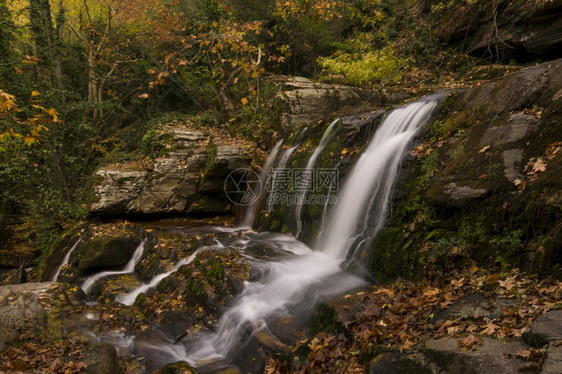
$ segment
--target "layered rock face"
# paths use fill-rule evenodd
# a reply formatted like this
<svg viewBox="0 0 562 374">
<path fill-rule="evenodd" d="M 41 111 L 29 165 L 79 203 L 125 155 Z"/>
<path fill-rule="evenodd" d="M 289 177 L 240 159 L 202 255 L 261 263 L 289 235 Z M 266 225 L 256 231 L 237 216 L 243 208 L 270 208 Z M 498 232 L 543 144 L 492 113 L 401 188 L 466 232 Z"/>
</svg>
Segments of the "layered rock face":
<svg viewBox="0 0 562 374">
<path fill-rule="evenodd" d="M 504 0 L 492 1 L 476 1 L 467 3 L 463 6 L 453 7 L 443 14 L 441 23 L 436 30 L 441 39 L 450 44 L 458 43 L 477 57 L 487 53 L 495 55 L 498 51 L 502 57 L 516 57 L 525 59 L 529 56 L 561 57 L 560 50 L 562 43 L 562 19 L 560 15 L 562 4 L 561 0 L 525 2 L 517 2 Z"/>
<path fill-rule="evenodd" d="M 102 169 L 96 173 L 94 191 L 97 200 L 90 208 L 90 212 L 96 214 L 152 214 L 156 215 L 192 213 L 229 213 L 233 205 L 224 193 L 224 182 L 227 175 L 236 169 L 248 167 L 251 161 L 239 146 L 226 144 L 209 144 L 206 137 L 201 132 L 178 129 L 172 129 L 172 139 L 164 144 L 164 156 L 155 159 L 152 168 L 144 170 L 121 170 L 110 167 Z"/>
<path fill-rule="evenodd" d="M 287 110 L 282 115 L 282 124 L 285 129 L 293 128 L 299 125 L 307 125 L 316 123 L 320 121 L 330 121 L 339 116 L 359 113 L 363 114 L 383 107 L 396 106 L 411 96 L 407 92 L 375 91 L 371 91 L 348 86 L 318 83 L 302 77 L 285 77 L 279 80 L 280 88 L 279 96 L 287 103 Z"/>
</svg>

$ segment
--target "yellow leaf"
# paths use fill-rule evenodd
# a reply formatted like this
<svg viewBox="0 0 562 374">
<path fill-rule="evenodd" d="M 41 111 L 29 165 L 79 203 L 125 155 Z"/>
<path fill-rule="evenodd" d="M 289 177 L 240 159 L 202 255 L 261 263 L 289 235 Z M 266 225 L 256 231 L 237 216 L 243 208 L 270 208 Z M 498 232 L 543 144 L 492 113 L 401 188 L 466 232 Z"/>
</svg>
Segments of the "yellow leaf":
<svg viewBox="0 0 562 374">
<path fill-rule="evenodd" d="M 37 142 L 37 140 L 33 137 L 27 136 L 24 138 L 24 142 L 28 147 L 30 146 Z"/>
<path fill-rule="evenodd" d="M 51 108 L 46 111 L 47 115 L 48 114 L 53 118 L 53 122 L 57 122 L 58 120 L 58 113 L 55 108 Z"/>
<path fill-rule="evenodd" d="M 38 96 L 41 94 L 37 91 L 32 91 L 31 96 L 32 97 Z"/>
</svg>

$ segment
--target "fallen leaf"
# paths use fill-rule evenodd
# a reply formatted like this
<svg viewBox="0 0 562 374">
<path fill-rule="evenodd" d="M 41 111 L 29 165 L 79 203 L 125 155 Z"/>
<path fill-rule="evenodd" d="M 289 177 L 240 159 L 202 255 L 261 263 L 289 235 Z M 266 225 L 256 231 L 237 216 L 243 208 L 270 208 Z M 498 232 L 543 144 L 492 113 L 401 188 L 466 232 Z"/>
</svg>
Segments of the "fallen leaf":
<svg viewBox="0 0 562 374">
<path fill-rule="evenodd" d="M 490 145 L 488 145 L 479 150 L 479 154 L 482 155 L 489 149 L 490 149 Z"/>
<path fill-rule="evenodd" d="M 479 338 L 474 335 L 470 335 L 460 341 L 459 344 L 459 348 L 461 351 L 465 351 L 473 349 L 475 345 L 482 345 L 483 341 Z"/>
</svg>

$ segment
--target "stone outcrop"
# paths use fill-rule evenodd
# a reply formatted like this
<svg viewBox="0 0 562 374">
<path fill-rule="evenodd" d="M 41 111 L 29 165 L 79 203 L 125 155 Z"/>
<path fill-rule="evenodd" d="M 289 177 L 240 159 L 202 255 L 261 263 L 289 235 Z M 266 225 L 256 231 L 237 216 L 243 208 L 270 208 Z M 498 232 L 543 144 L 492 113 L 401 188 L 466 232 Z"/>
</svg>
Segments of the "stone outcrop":
<svg viewBox="0 0 562 374">
<path fill-rule="evenodd" d="M 287 109 L 282 116 L 282 125 L 284 129 L 294 128 L 300 125 L 307 125 L 323 121 L 329 121 L 338 116 L 369 112 L 374 110 L 399 104 L 411 96 L 406 92 L 372 91 L 348 86 L 318 83 L 302 77 L 278 78 L 281 89 L 280 96 L 287 104 Z"/>
<path fill-rule="evenodd" d="M 232 204 L 224 193 L 223 189 L 225 178 L 232 171 L 249 166 L 250 160 L 239 146 L 228 144 L 217 144 L 209 143 L 207 137 L 201 132 L 188 130 L 174 129 L 171 133 L 171 139 L 163 144 L 163 156 L 155 159 L 152 167 L 145 170 L 122 170 L 112 167 L 101 169 L 96 173 L 94 191 L 97 201 L 91 205 L 90 212 L 96 214 L 145 214 L 162 215 L 196 213 L 202 214 L 227 213 L 232 209 Z"/>
<path fill-rule="evenodd" d="M 460 44 L 477 57 L 487 53 L 495 54 L 497 49 L 502 57 L 508 58 L 512 57 L 524 59 L 533 56 L 561 57 L 560 53 L 562 44 L 562 19 L 560 15 L 562 8 L 562 1 L 558 0 L 530 2 L 516 2 L 505 0 L 500 0 L 495 2 L 485 1 L 477 1 L 451 7 L 442 14 L 441 21 L 437 28 L 437 34 L 444 41 L 450 44 Z M 493 4 L 497 5 L 494 11 Z"/>
<path fill-rule="evenodd" d="M 458 94 L 451 108 L 451 113 L 445 121 L 447 126 L 454 128 L 460 134 L 448 138 L 440 153 L 439 167 L 430 186 L 430 196 L 436 203 L 454 206 L 462 206 L 490 195 L 515 190 L 517 185 L 522 184 L 528 171 L 524 169 L 535 150 L 536 142 L 547 125 L 558 118 L 560 103 L 557 94 L 562 86 L 562 59 L 525 69 L 506 77 Z M 544 141 L 553 142 L 558 139 L 544 139 Z"/>
</svg>

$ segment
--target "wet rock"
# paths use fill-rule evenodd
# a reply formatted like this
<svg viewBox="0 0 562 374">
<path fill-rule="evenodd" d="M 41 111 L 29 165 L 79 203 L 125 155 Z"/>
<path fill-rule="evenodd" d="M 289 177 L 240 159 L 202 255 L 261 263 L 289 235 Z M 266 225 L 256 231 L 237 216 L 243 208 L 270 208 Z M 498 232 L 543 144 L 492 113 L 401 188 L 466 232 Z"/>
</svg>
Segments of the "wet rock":
<svg viewBox="0 0 562 374">
<path fill-rule="evenodd" d="M 162 374 L 194 374 L 199 373 L 199 372 L 188 364 L 184 362 L 179 362 L 181 363 L 177 363 L 169 364 L 163 367 L 160 372 Z"/>
<path fill-rule="evenodd" d="M 0 274 L 0 286 L 25 283 L 27 280 L 27 274 L 22 264 L 18 269 L 11 270 Z"/>
<path fill-rule="evenodd" d="M 562 310 L 554 310 L 546 313 L 535 320 L 530 327 L 530 330 L 522 336 L 527 343 L 535 347 L 541 347 L 547 344 L 549 344 L 555 341 L 562 341 Z"/>
<path fill-rule="evenodd" d="M 88 365 L 87 372 L 89 374 L 111 374 L 122 373 L 119 362 L 116 350 L 112 345 L 105 343 L 95 343 L 85 353 L 86 356 L 85 361 Z"/>
<path fill-rule="evenodd" d="M 510 340 L 503 342 L 487 337 L 482 338 L 483 344 L 476 346 L 475 350 L 460 351 L 458 347 L 458 339 L 451 338 L 433 339 L 426 341 L 421 351 L 428 358 L 446 373 L 455 374 L 509 374 L 518 372 L 527 365 L 527 362 L 522 360 L 510 358 L 506 354 L 513 355 L 519 351 L 529 349 L 527 345 L 521 341 L 515 340 Z"/>
<path fill-rule="evenodd" d="M 156 320 L 159 324 L 160 328 L 175 342 L 179 341 L 186 333 L 187 328 L 195 324 L 195 320 L 189 312 L 181 311 L 165 311 L 158 315 Z"/>
<path fill-rule="evenodd" d="M 133 253 L 140 243 L 140 236 L 136 233 L 130 233 L 129 235 L 121 236 L 100 236 L 94 237 L 87 241 L 84 247 L 80 253 L 81 260 L 76 268 L 86 272 L 90 272 L 125 265 L 130 259 Z"/>
</svg>

